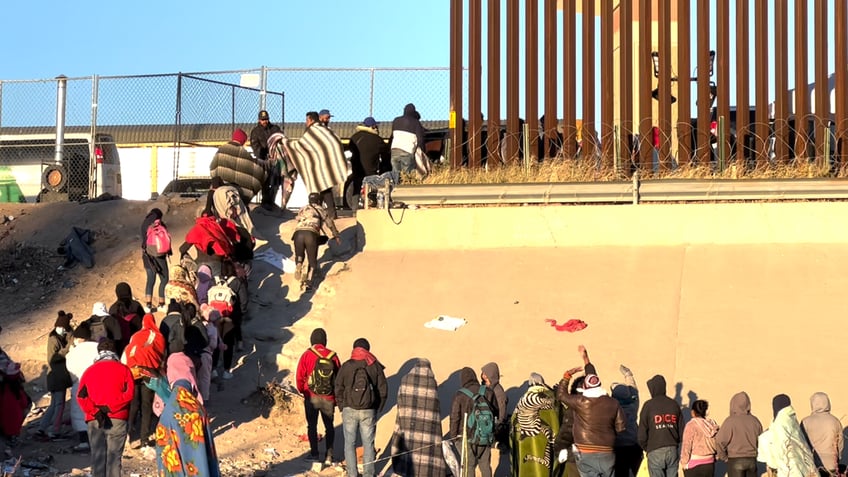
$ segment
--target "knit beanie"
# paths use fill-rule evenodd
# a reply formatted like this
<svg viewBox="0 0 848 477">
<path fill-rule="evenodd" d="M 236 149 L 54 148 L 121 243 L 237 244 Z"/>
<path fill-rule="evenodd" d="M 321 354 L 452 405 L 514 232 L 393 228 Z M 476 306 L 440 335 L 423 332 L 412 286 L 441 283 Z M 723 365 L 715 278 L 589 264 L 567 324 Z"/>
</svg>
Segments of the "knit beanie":
<svg viewBox="0 0 848 477">
<path fill-rule="evenodd" d="M 778 394 L 773 399 L 773 411 L 775 418 L 779 412 L 779 411 L 791 405 L 791 400 L 789 396 L 785 394 Z"/>
<path fill-rule="evenodd" d="M 57 318 L 54 324 L 54 328 L 60 327 L 66 330 L 70 330 L 71 328 L 70 323 L 73 316 L 72 314 L 66 314 L 63 310 L 59 310 Z"/>
<path fill-rule="evenodd" d="M 310 337 L 310 344 L 313 345 L 320 344 L 326 346 L 327 342 L 327 338 L 326 331 L 321 328 L 316 328 L 312 333 Z"/>
<path fill-rule="evenodd" d="M 247 140 L 248 137 L 244 130 L 243 130 L 239 128 L 234 131 L 232 135 L 232 141 L 239 143 L 240 145 L 244 145 Z"/>
<path fill-rule="evenodd" d="M 587 374 L 585 377 L 583 387 L 585 389 L 590 389 L 598 387 L 602 384 L 598 376 L 594 374 Z"/>
<path fill-rule="evenodd" d="M 366 350 L 366 351 L 370 351 L 370 344 L 367 339 L 363 338 L 359 338 L 355 340 L 353 344 L 353 348 L 362 348 Z"/>
<path fill-rule="evenodd" d="M 124 282 L 121 282 L 116 285 L 115 290 L 116 298 L 119 300 L 128 301 L 132 300 L 132 290 L 130 285 Z"/>
</svg>

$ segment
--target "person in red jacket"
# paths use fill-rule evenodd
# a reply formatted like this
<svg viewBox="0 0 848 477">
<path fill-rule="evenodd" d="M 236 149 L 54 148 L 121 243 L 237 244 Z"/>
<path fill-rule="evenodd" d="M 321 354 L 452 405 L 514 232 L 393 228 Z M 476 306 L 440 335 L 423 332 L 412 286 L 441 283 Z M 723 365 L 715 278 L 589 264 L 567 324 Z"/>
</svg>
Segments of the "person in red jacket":
<svg viewBox="0 0 848 477">
<path fill-rule="evenodd" d="M 320 413 L 325 430 L 326 455 L 325 462 L 333 463 L 334 425 L 334 413 L 336 401 L 334 395 L 334 380 L 340 366 L 340 361 L 335 352 L 327 348 L 327 336 L 325 330 L 317 327 L 312 333 L 310 339 L 311 346 L 303 354 L 299 360 L 297 368 L 296 381 L 297 389 L 304 397 L 307 432 L 310 448 L 310 453 L 306 458 L 311 461 L 319 461 L 317 422 Z M 328 366 L 327 359 L 333 365 Z"/>
<path fill-rule="evenodd" d="M 85 371 L 80 379 L 79 390 L 76 396 L 88 427 L 88 435 L 90 444 L 92 476 L 97 477 L 120 477 L 122 468 L 121 460 L 127 436 L 127 423 L 130 405 L 134 395 L 134 382 L 132 373 L 128 367 L 121 363 L 115 351 L 115 343 L 107 339 L 99 343 L 98 348 L 99 356 L 91 366 Z"/>
<path fill-rule="evenodd" d="M 156 444 L 151 439 L 153 429 L 152 410 L 155 392 L 144 384 L 145 379 L 160 375 L 165 351 L 165 340 L 158 328 L 153 314 L 148 313 L 143 316 L 142 323 L 142 329 L 132 335 L 122 357 L 122 362 L 130 368 L 134 381 L 135 390 L 129 413 L 127 435 L 132 439 L 133 431 L 133 423 L 140 413 L 139 445 L 152 447 Z"/>
</svg>

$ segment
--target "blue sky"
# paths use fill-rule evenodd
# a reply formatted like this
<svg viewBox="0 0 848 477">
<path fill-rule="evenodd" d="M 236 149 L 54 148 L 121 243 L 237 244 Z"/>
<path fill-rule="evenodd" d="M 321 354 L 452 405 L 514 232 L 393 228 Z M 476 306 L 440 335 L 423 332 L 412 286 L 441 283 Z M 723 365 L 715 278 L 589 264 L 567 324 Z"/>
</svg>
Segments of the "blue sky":
<svg viewBox="0 0 848 477">
<path fill-rule="evenodd" d="M 0 30 L 0 41 L 5 46 L 0 64 L 0 80 L 52 78 L 60 74 L 75 77 L 253 69 L 264 65 L 271 67 L 446 67 L 449 62 L 449 0 L 331 0 L 300 2 L 237 2 L 184 0 L 133 2 L 107 2 L 91 0 L 78 0 L 71 2 L 54 1 L 36 9 L 21 1 L 10 1 L 3 5 L 4 18 L 9 19 Z M 413 96 L 429 93 L 410 76 L 406 81 L 401 75 L 391 79 L 393 90 L 384 89 L 377 101 L 390 104 L 381 115 L 389 116 Z M 433 88 L 422 112 L 427 119 L 446 119 L 448 106 L 445 87 Z M 340 83 L 337 88 L 367 88 L 367 80 L 351 73 L 347 85 L 335 75 L 328 81 Z M 332 109 L 352 110 L 358 120 L 363 107 L 359 98 L 356 105 L 326 105 Z M 812 35 L 813 0 L 809 0 L 810 31 Z M 790 70 L 793 63 L 793 42 L 790 35 Z M 834 0 L 828 0 L 831 26 Z M 731 102 L 735 102 L 735 85 L 731 84 Z M 446 75 L 437 75 L 438 83 L 446 82 Z M 749 1 L 753 28 L 753 0 Z M 731 61 L 731 78 L 735 72 L 735 61 Z M 772 15 L 774 0 L 769 0 L 769 10 Z M 751 97 L 753 102 L 755 85 L 751 84 Z M 794 86 L 794 76 L 790 74 L 790 86 Z M 731 11 L 735 13 L 735 2 L 731 2 Z M 693 25 L 696 10 L 693 0 Z M 774 97 L 772 83 L 769 98 Z M 336 118 L 351 121 L 355 117 Z M 563 51 L 559 41 L 558 55 Z"/>
</svg>

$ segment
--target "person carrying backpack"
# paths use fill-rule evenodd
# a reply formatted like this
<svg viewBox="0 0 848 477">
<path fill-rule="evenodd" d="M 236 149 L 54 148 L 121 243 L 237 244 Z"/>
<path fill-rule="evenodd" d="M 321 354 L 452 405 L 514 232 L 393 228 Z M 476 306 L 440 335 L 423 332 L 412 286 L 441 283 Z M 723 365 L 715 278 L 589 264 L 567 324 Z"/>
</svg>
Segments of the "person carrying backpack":
<svg viewBox="0 0 848 477">
<path fill-rule="evenodd" d="M 169 279 L 168 265 L 167 258 L 172 253 L 170 249 L 170 243 L 168 243 L 168 250 L 164 253 L 147 247 L 153 234 L 151 229 L 155 226 L 163 227 L 167 234 L 167 228 L 162 220 L 163 214 L 161 210 L 157 208 L 152 208 L 143 221 L 141 227 L 141 237 L 142 259 L 146 274 L 145 297 L 145 302 L 147 307 L 150 312 L 154 312 L 157 308 L 152 304 L 152 297 L 155 281 L 157 276 L 159 277 L 158 298 L 158 307 L 164 307 L 166 302 L 165 299 L 165 286 Z"/>
<path fill-rule="evenodd" d="M 317 422 L 320 413 L 325 430 L 325 438 L 326 450 L 325 462 L 333 463 L 334 428 L 335 390 L 335 378 L 340 367 L 340 362 L 336 353 L 326 347 L 327 341 L 326 330 L 317 327 L 310 336 L 310 346 L 301 356 L 298 363 L 296 375 L 296 382 L 297 390 L 304 396 L 304 406 L 307 423 L 307 432 L 310 448 L 310 453 L 306 458 L 310 461 L 319 461 Z"/>
<path fill-rule="evenodd" d="M 102 302 L 96 302 L 93 306 L 92 311 L 92 315 L 85 321 L 88 325 L 91 332 L 91 341 L 98 343 L 107 338 L 118 343 L 122 338 L 122 334 L 120 325 L 115 317 L 109 314 L 105 304 Z"/>
<path fill-rule="evenodd" d="M 117 344 L 119 350 L 123 350 L 126 346 L 133 334 L 141 330 L 145 311 L 141 304 L 133 298 L 133 294 L 131 286 L 124 282 L 119 282 L 115 288 L 116 300 L 109 308 L 109 314 L 117 320 L 120 327 L 122 337 L 121 342 Z"/>
<path fill-rule="evenodd" d="M 482 477 L 492 477 L 491 460 L 491 448 L 495 443 L 495 420 L 498 415 L 498 410 L 493 390 L 484 385 L 479 384 L 476 374 L 472 368 L 465 367 L 460 370 L 461 388 L 457 391 L 452 404 L 450 418 L 450 438 L 461 438 L 463 419 L 467 414 L 466 427 L 467 443 L 466 452 L 467 456 L 465 474 L 474 475 L 475 469 L 479 467 Z"/>
<path fill-rule="evenodd" d="M 347 464 L 347 473 L 349 477 L 357 477 L 356 440 L 358 432 L 362 442 L 364 467 L 362 477 L 374 477 L 374 462 L 376 458 L 376 450 L 374 444 L 378 414 L 383 411 L 387 397 L 387 384 L 384 367 L 370 351 L 370 343 L 363 337 L 354 341 L 350 360 L 342 364 L 335 381 L 335 394 L 337 404 L 342 414 L 343 429 L 345 442 L 344 447 L 345 460 Z"/>
</svg>

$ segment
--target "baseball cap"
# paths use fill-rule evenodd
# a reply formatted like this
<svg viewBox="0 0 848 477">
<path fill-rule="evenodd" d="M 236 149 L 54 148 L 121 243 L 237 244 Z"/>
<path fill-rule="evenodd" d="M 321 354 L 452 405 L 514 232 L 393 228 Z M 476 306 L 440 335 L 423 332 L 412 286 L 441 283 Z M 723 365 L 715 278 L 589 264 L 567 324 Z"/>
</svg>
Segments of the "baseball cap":
<svg viewBox="0 0 848 477">
<path fill-rule="evenodd" d="M 261 110 L 258 115 L 258 119 L 261 120 L 270 120 L 268 112 L 265 110 Z"/>
<path fill-rule="evenodd" d="M 332 117 L 334 115 L 331 115 L 329 110 L 327 109 L 323 109 L 318 112 L 319 116 L 328 116 Z"/>
<path fill-rule="evenodd" d="M 377 122 L 374 118 L 369 116 L 370 117 L 366 117 L 363 121 L 363 125 L 367 127 L 371 127 L 372 128 L 377 126 Z"/>
</svg>

